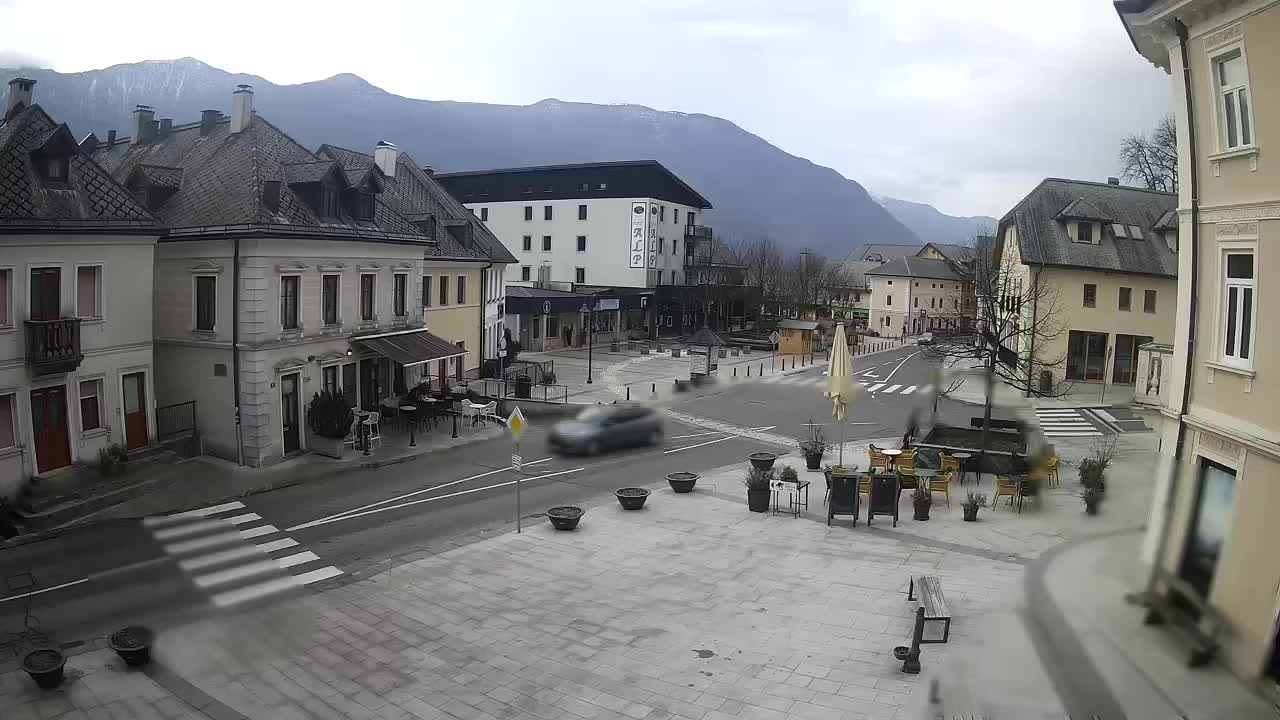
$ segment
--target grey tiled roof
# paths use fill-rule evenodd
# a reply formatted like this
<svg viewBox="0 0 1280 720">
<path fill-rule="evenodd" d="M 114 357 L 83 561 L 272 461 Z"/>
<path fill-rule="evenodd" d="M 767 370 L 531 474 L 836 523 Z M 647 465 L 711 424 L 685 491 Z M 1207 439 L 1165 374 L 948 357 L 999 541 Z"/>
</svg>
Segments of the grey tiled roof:
<svg viewBox="0 0 1280 720">
<path fill-rule="evenodd" d="M 183 172 L 181 168 L 165 167 L 149 165 L 139 165 L 136 171 L 146 183 L 160 187 L 176 189 L 180 187 Z"/>
<path fill-rule="evenodd" d="M 1057 219 L 1080 219 L 1100 221 L 1110 221 L 1115 220 L 1112 216 L 1100 210 L 1087 200 L 1081 197 L 1072 201 L 1058 213 Z"/>
<path fill-rule="evenodd" d="M 1176 276 L 1177 258 L 1161 236 L 1151 231 L 1177 206 L 1177 195 L 1138 188 L 1090 182 L 1047 178 L 1000 220 L 1000 232 L 1015 223 L 1022 260 L 1025 264 L 1038 264 L 1170 277 Z M 1103 232 L 1096 245 L 1072 242 L 1060 217 L 1064 208 L 1074 204 L 1079 208 L 1081 200 L 1112 219 L 1103 224 Z M 1143 239 L 1116 238 L 1110 222 L 1142 228 Z"/>
<path fill-rule="evenodd" d="M 54 224 L 69 228 L 97 227 L 152 229 L 156 218 L 107 172 L 78 149 L 66 126 L 58 124 L 38 105 L 31 105 L 0 127 L 0 226 L 17 227 L 48 227 Z M 32 161 L 31 153 L 61 133 L 73 151 L 69 163 L 69 177 L 66 189 L 47 189 Z"/>
<path fill-rule="evenodd" d="M 846 257 L 847 261 L 866 261 L 872 256 L 878 255 L 881 262 L 885 262 L 898 258 L 916 254 L 925 244 L 887 244 L 867 243 L 857 247 Z"/>
<path fill-rule="evenodd" d="M 948 261 L 921 257 L 910 256 L 898 258 L 866 272 L 867 275 L 903 277 L 929 278 L 949 280 L 959 280 L 959 276 Z"/>
<path fill-rule="evenodd" d="M 928 243 L 951 262 L 962 264 L 971 261 L 974 256 L 974 248 L 964 245 L 940 243 Z"/>
</svg>

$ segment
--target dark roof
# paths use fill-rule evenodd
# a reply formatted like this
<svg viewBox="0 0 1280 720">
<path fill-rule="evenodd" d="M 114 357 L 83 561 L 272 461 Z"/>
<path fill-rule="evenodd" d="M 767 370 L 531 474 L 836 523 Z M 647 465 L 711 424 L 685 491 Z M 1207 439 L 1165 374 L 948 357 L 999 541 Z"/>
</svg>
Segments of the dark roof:
<svg viewBox="0 0 1280 720">
<path fill-rule="evenodd" d="M 945 260 L 909 256 L 898 258 L 866 272 L 868 275 L 959 280 L 960 278 L 951 263 Z"/>
<path fill-rule="evenodd" d="M 920 249 L 922 253 L 928 247 L 932 247 L 947 259 L 953 263 L 961 264 L 969 262 L 974 258 L 974 248 L 969 246 L 957 244 L 935 243 L 927 243 L 925 247 Z"/>
<path fill-rule="evenodd" d="M 24 109 L 0 127 L 0 227 L 81 230 L 95 228 L 119 230 L 134 229 L 155 233 L 156 218 L 107 172 L 79 149 L 65 124 L 58 124 L 37 104 Z M 47 188 L 34 162 L 32 154 L 53 146 L 69 154 L 68 179 L 65 189 Z"/>
<path fill-rule="evenodd" d="M 508 285 L 505 290 L 505 295 L 509 297 L 546 298 L 583 297 L 585 302 L 586 296 L 577 293 L 546 288 Z"/>
<path fill-rule="evenodd" d="M 780 327 L 788 329 L 796 329 L 808 331 L 816 330 L 821 324 L 817 321 L 802 320 L 790 319 L 784 319 L 779 322 Z"/>
<path fill-rule="evenodd" d="M 704 325 L 685 341 L 688 345 L 693 345 L 717 347 L 722 347 L 727 344 L 722 337 L 708 327 Z"/>
<path fill-rule="evenodd" d="M 532 203 L 542 200 L 608 198 L 652 198 L 704 209 L 713 207 L 709 201 L 656 160 L 639 160 L 498 169 L 438 174 L 434 176 L 456 197 L 466 203 L 526 201 Z"/>
<path fill-rule="evenodd" d="M 402 365 L 409 366 L 465 355 L 466 351 L 456 345 L 433 334 L 426 330 L 407 331 L 366 338 L 351 338 L 374 352 L 389 358 Z"/>
<path fill-rule="evenodd" d="M 867 272 L 876 268 L 880 267 L 881 263 L 874 261 L 845 261 L 841 267 L 842 278 L 847 279 L 847 283 L 841 283 L 840 287 L 859 288 L 863 288 L 867 287 L 867 282 L 865 276 Z"/>
<path fill-rule="evenodd" d="M 894 259 L 916 254 L 923 248 L 925 244 L 887 244 L 867 243 L 857 247 L 846 257 L 846 261 L 861 261 L 876 260 L 880 262 L 886 262 Z"/>
<path fill-rule="evenodd" d="M 1119 185 L 1047 177 L 1000 220 L 1000 233 L 1012 223 L 1016 225 L 1021 258 L 1024 264 L 1049 265 L 1158 276 L 1176 277 L 1177 257 L 1160 235 L 1152 232 L 1177 205 L 1177 196 L 1173 194 Z M 1107 216 L 1097 245 L 1072 242 L 1067 234 L 1066 223 L 1059 219 L 1067 206 L 1082 207 L 1082 203 Z M 1127 235 L 1133 234 L 1129 227 L 1136 226 L 1142 230 L 1142 239 L 1115 236 L 1112 223 L 1125 226 Z"/>
</svg>

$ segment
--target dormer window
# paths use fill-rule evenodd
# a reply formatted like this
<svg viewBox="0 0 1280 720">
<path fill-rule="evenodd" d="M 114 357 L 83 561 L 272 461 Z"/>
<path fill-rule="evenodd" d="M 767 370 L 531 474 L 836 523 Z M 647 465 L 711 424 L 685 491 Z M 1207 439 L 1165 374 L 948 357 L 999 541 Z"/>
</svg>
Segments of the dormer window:
<svg viewBox="0 0 1280 720">
<path fill-rule="evenodd" d="M 370 221 L 374 220 L 375 206 L 374 195 L 367 192 L 363 192 L 359 194 L 358 201 L 357 216 L 359 220 Z"/>
<path fill-rule="evenodd" d="M 1093 224 L 1086 222 L 1077 222 L 1076 243 L 1093 244 Z"/>
<path fill-rule="evenodd" d="M 54 182 L 64 184 L 68 181 L 69 169 L 69 159 L 65 157 L 52 157 L 46 159 L 46 180 L 54 184 Z"/>
<path fill-rule="evenodd" d="M 330 185 L 324 185 L 322 189 L 322 215 L 325 217 L 335 218 L 340 216 L 339 210 L 338 193 L 336 188 Z"/>
</svg>

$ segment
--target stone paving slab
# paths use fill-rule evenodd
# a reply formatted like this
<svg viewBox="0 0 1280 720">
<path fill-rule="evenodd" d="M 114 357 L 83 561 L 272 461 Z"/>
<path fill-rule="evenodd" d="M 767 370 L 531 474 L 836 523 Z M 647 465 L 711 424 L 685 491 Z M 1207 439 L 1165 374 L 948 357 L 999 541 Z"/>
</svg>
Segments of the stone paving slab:
<svg viewBox="0 0 1280 720">
<path fill-rule="evenodd" d="M 145 720 L 194 720 L 208 717 L 166 690 L 140 670 L 129 668 L 110 650 L 97 650 L 77 655 L 67 660 L 64 683 L 56 690 L 40 690 L 21 669 L 0 675 L 0 716 L 6 720 L 44 720 L 51 717 L 66 720 L 113 720 L 117 718 Z"/>
</svg>

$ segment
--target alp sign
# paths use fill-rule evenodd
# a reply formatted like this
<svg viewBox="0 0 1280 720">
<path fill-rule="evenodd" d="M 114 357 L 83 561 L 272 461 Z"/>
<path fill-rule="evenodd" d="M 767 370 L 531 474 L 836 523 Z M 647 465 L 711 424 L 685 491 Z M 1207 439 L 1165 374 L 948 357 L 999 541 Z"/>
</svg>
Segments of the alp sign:
<svg viewBox="0 0 1280 720">
<path fill-rule="evenodd" d="M 631 221 L 631 228 L 629 246 L 629 268 L 645 268 L 646 241 L 648 233 L 648 219 L 647 202 L 633 202 Z"/>
</svg>

